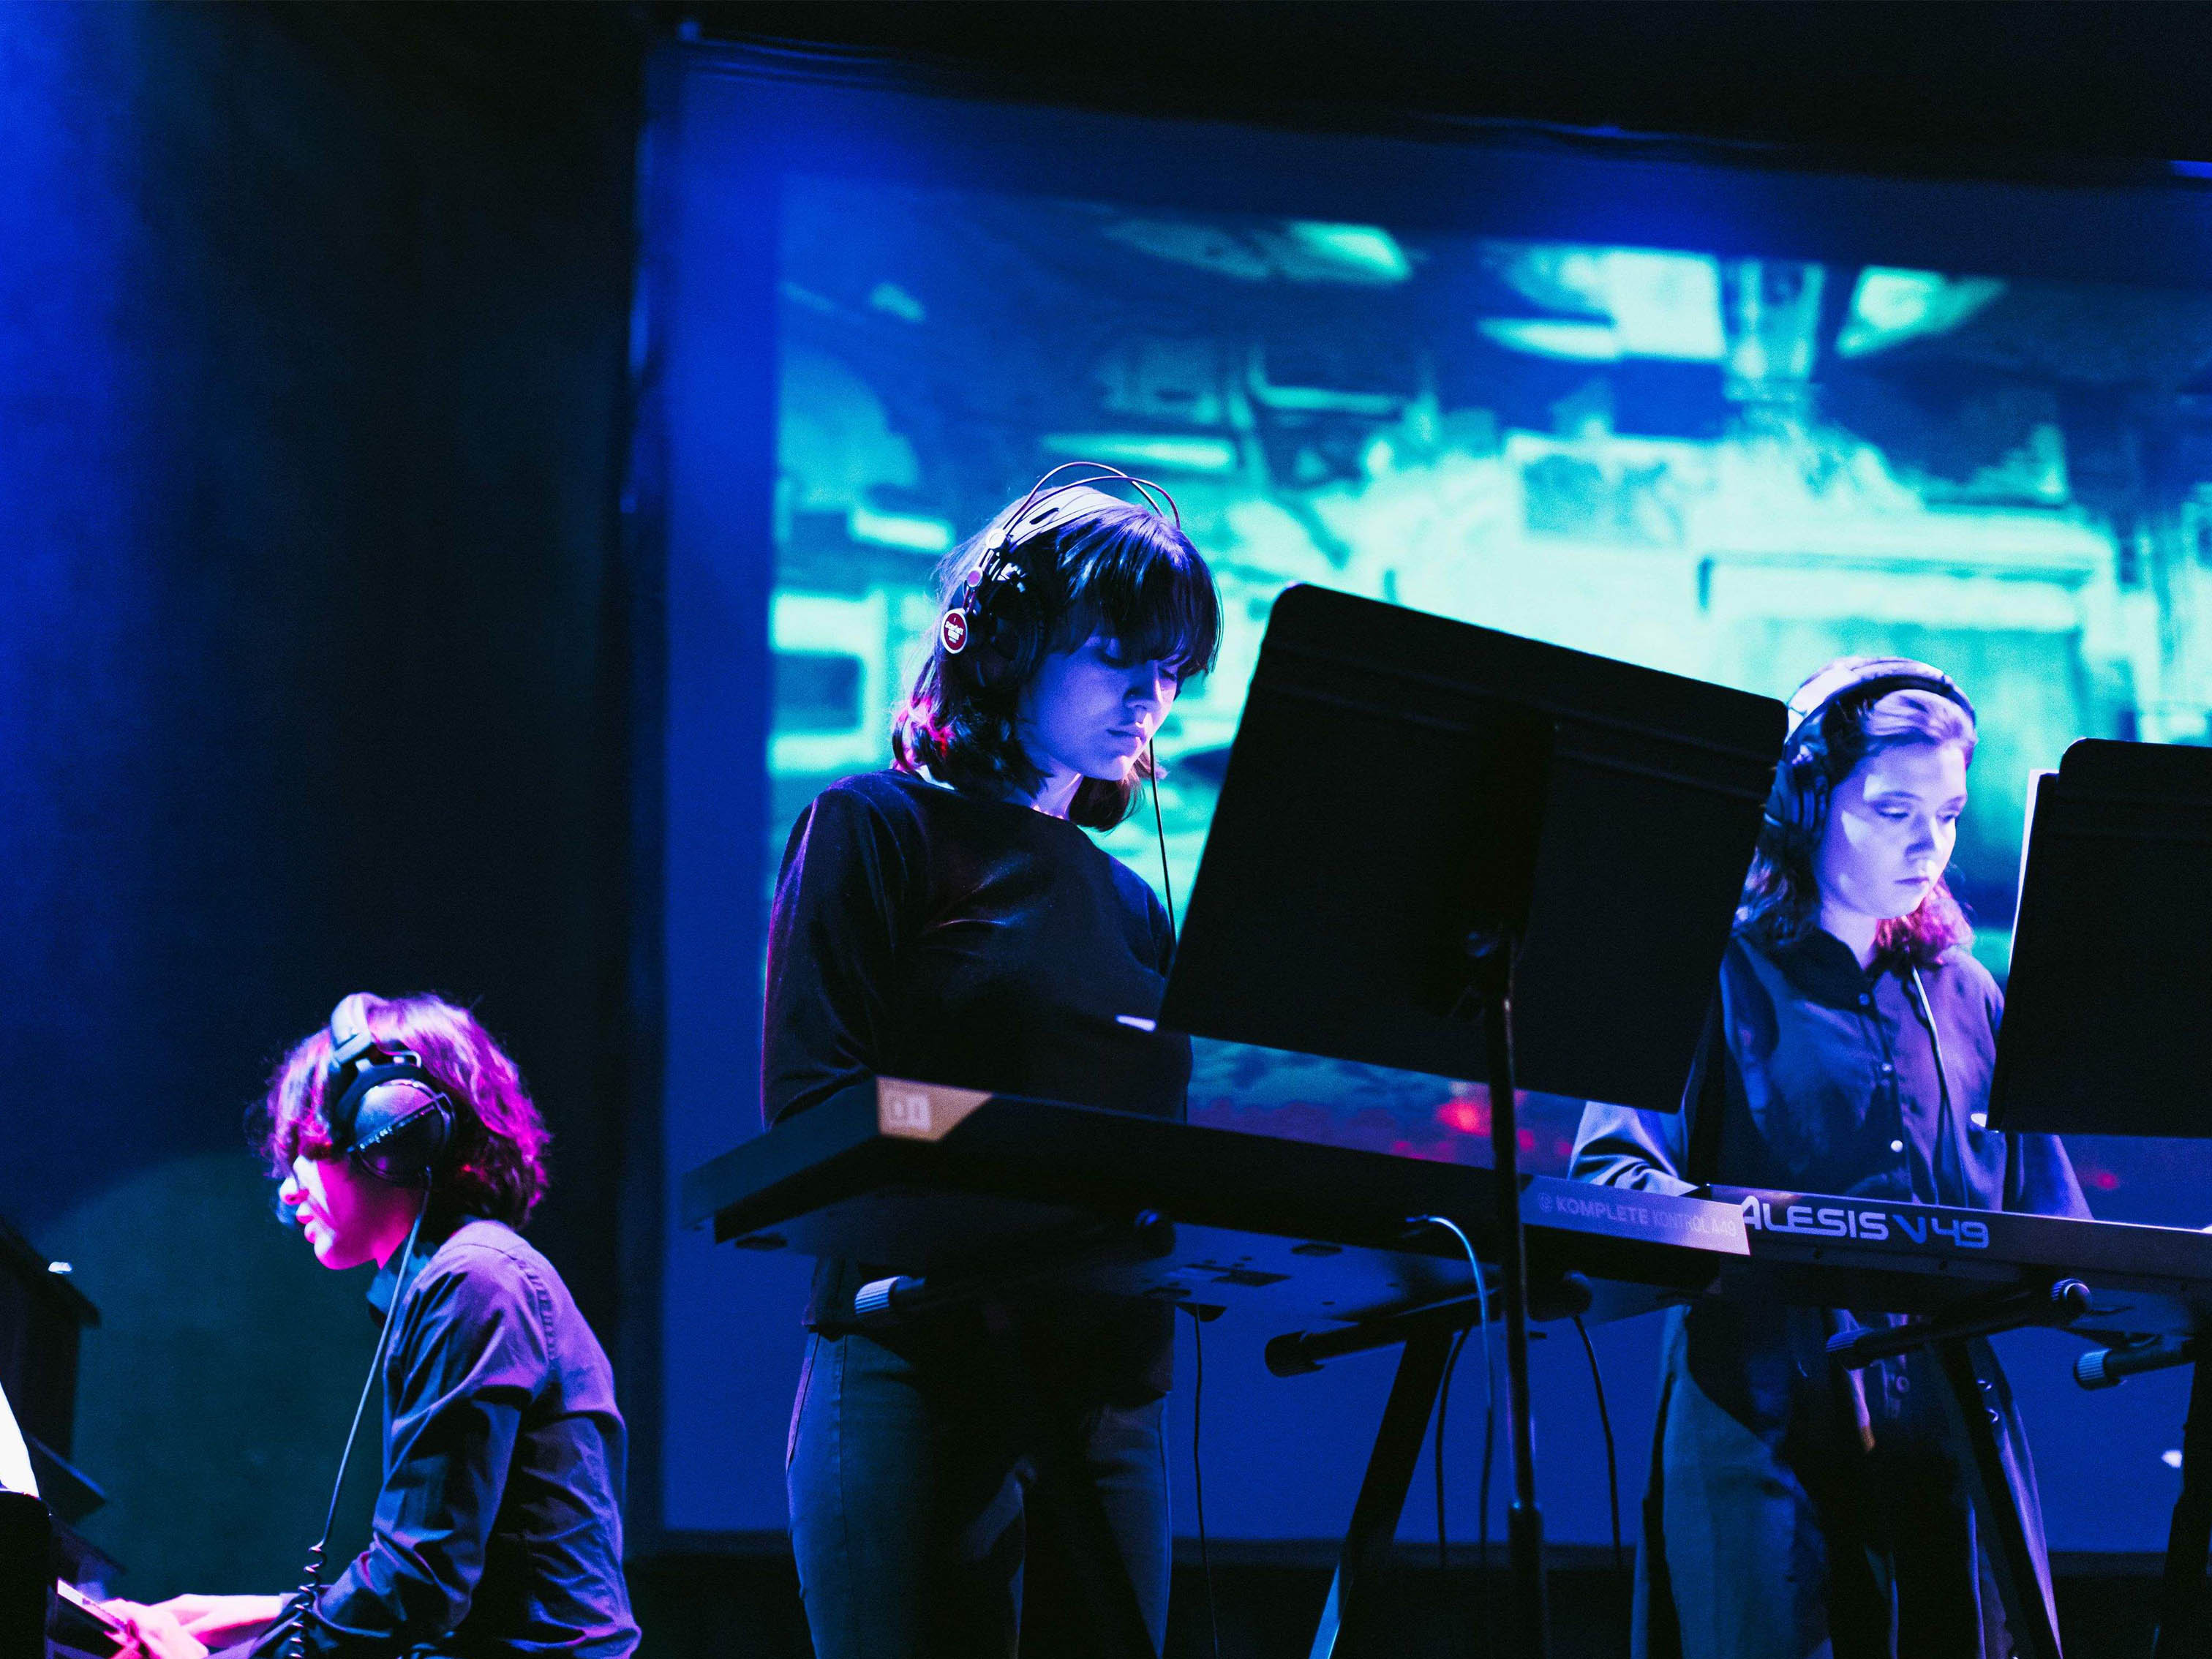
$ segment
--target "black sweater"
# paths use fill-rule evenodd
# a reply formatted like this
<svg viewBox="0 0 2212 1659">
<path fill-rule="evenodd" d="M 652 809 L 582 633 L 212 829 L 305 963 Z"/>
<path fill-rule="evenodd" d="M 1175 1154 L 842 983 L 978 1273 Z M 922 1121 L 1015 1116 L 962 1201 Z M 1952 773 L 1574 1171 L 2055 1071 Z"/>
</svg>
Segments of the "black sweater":
<svg viewBox="0 0 2212 1659">
<path fill-rule="evenodd" d="M 1135 1029 L 1117 1018 L 1156 1014 L 1173 949 L 1165 913 L 1148 885 L 1070 823 L 1018 805 L 965 795 L 900 772 L 854 776 L 821 793 L 793 827 L 782 862 L 770 925 L 763 1045 L 763 1105 L 770 1124 L 883 1075 L 1180 1118 L 1191 1067 L 1188 1039 Z M 1082 1325 L 1105 1371 L 1164 1389 L 1167 1310 L 1146 1308 Z M 834 1321 L 872 1269 L 850 1262 L 824 1262 L 817 1274 L 810 1321 Z"/>
</svg>

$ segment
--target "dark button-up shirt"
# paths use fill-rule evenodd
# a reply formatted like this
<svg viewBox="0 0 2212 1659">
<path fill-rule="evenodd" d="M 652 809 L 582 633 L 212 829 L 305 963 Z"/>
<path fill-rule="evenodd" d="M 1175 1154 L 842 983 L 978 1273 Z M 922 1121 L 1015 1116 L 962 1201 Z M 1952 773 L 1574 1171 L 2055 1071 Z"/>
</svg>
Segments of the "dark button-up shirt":
<svg viewBox="0 0 2212 1659">
<path fill-rule="evenodd" d="M 1826 1338 L 1850 1323 L 1888 1316 L 1785 1306 L 1746 1292 L 1668 1314 L 1652 1469 L 1638 1565 L 1634 1651 L 1644 1659 L 1697 1654 L 1727 1659 L 1844 1650 L 1854 1620 L 1892 1622 L 1885 1590 L 1863 1590 L 1863 1564 L 1875 1555 L 1915 1549 L 1923 1605 L 1944 1604 L 1966 1623 L 1982 1617 L 1971 1549 L 1945 1556 L 1928 1516 L 1965 1504 L 1935 1369 L 1922 1353 L 1842 1373 L 1826 1358 Z M 1702 1054 L 1677 1114 L 1592 1105 L 1585 1111 L 1572 1169 L 1581 1179 L 1678 1194 L 1705 1182 L 2086 1217 L 2081 1191 L 2057 1137 L 1992 1133 L 1985 1119 L 2002 997 L 1985 969 L 1959 950 L 1920 971 L 1926 1014 L 1901 963 L 1867 969 L 1834 937 L 1820 933 L 1772 952 L 1738 937 L 1728 945 L 1719 981 L 1722 1043 Z M 2032 1461 L 2002 1372 L 1986 1343 L 1973 1343 L 1972 1358 L 1999 1428 L 2000 1452 L 2039 1576 L 2048 1583 Z M 1693 1109 L 1721 1110 L 1717 1139 L 1693 1129 Z M 1887 1522 L 1909 1510 L 1928 1538 Z M 1692 1140 L 1712 1167 L 1692 1168 Z"/>
<path fill-rule="evenodd" d="M 384 1469 L 369 1546 L 317 1600 L 306 1622 L 309 1655 L 448 1656 L 573 1655 L 621 1659 L 638 1644 L 622 1570 L 621 1506 L 626 1440 L 606 1355 L 545 1257 L 500 1222 L 471 1218 L 434 1245 L 407 1279 L 385 1366 Z M 388 1303 L 394 1272 L 388 1267 L 378 1285 Z"/>
<path fill-rule="evenodd" d="M 2073 1216 L 2089 1213 L 2067 1157 L 2057 1137 L 1990 1132 L 1985 1115 L 2003 997 L 1990 975 L 1969 953 L 1957 950 L 1918 973 L 1934 1024 L 1931 1034 L 1907 973 L 1887 962 L 1863 970 L 1847 945 L 1819 930 L 1801 943 L 1771 953 L 1738 937 L 1724 957 L 1720 990 L 1726 1047 L 1723 1116 L 1712 1170 L 1688 1170 L 1689 1109 L 1705 1091 L 1702 1071 L 1692 1079 L 1682 1113 L 1664 1114 L 1594 1104 L 1584 1113 L 1572 1173 L 1597 1182 L 1680 1194 L 1705 1182 Z"/>
</svg>

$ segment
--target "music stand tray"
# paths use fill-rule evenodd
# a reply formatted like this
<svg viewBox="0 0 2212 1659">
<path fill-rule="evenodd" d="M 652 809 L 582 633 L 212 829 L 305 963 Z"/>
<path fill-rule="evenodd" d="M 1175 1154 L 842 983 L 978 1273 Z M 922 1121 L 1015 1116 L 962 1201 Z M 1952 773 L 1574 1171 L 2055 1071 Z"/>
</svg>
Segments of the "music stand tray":
<svg viewBox="0 0 2212 1659">
<path fill-rule="evenodd" d="M 1277 599 L 1231 757 L 1160 1014 L 1161 1024 L 1199 1036 L 1487 1082 L 1498 1182 L 1514 1496 L 1510 1516 L 1516 1651 L 1540 1654 L 1546 1625 L 1527 1389 L 1527 1289 L 1517 1200 L 1515 1087 L 1674 1111 L 1698 1043 L 1785 728 L 1780 702 L 1316 587 L 1296 586 Z M 1328 1620 L 1344 1619 L 1352 1565 L 1349 1542 Z"/>
</svg>

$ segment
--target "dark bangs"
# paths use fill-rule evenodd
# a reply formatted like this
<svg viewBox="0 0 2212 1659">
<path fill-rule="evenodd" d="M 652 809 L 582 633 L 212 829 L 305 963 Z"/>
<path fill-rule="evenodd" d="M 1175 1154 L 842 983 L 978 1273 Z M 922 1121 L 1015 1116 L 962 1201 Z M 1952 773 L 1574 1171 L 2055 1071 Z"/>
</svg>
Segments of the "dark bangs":
<svg viewBox="0 0 2212 1659">
<path fill-rule="evenodd" d="M 893 722 L 894 764 L 961 789 L 999 797 L 1034 793 L 1043 777 L 1023 750 L 1015 728 L 1021 693 L 1047 653 L 1075 649 L 1096 635 L 1110 641 L 1122 660 L 1167 662 L 1182 682 L 1212 669 L 1218 653 L 1221 614 L 1212 574 L 1197 549 L 1176 525 L 1146 507 L 1103 497 L 1094 505 L 1021 544 L 1018 558 L 1030 577 L 1039 616 L 1011 659 L 994 659 L 981 649 L 948 655 L 939 635 Z M 1120 781 L 1085 779 L 1068 809 L 1070 820 L 1090 829 L 1109 829 L 1125 819 L 1153 769 L 1148 751 Z M 955 549 L 940 568 L 940 613 L 962 602 L 968 578 L 1015 509 L 1010 507 L 981 534 Z"/>
<path fill-rule="evenodd" d="M 1168 662 L 1182 681 L 1210 671 L 1217 659 L 1220 626 L 1218 602 L 1211 573 L 1196 550 L 1179 529 L 1152 512 L 1130 505 L 1095 514 L 1063 529 L 1055 538 L 1060 589 L 1048 649 L 1064 651 L 1079 647 L 1095 634 L 1111 641 L 1124 660 Z"/>
</svg>

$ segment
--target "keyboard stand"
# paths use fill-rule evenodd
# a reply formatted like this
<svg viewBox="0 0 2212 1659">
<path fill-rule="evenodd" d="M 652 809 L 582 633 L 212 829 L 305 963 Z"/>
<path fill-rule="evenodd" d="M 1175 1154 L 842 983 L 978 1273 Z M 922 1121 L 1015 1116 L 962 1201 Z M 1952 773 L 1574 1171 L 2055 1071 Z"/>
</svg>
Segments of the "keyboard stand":
<svg viewBox="0 0 2212 1659">
<path fill-rule="evenodd" d="M 1387 1559 L 1456 1339 L 1482 1321 L 1481 1297 L 1468 1294 L 1360 1321 L 1334 1330 L 1290 1332 L 1268 1342 L 1265 1354 L 1269 1370 L 1280 1376 L 1316 1371 L 1324 1360 L 1356 1352 L 1402 1343 L 1401 1356 L 1312 1645 L 1309 1659 L 1331 1659 L 1340 1647 L 1349 1651 L 1372 1651 L 1370 1583 Z M 1591 1286 L 1580 1274 L 1571 1273 L 1539 1281 L 1533 1290 L 1529 1312 L 1540 1320 L 1578 1316 L 1592 1306 Z"/>
<path fill-rule="evenodd" d="M 1983 1546 L 1996 1578 L 2008 1630 L 2021 1659 L 2061 1659 L 2055 1601 L 2048 1578 L 2040 1571 L 2014 1493 L 2014 1468 L 2008 1448 L 2000 1437 L 1984 1394 L 1992 1385 L 1977 1373 L 1966 1337 L 1935 1341 L 1931 1346 L 1946 1380 L 1945 1397 L 1954 1430 L 1969 1450 L 1966 1468 L 1971 1501 L 1989 1530 Z"/>
<path fill-rule="evenodd" d="M 1371 1598 L 1364 1593 L 1389 1553 L 1455 1339 L 1452 1330 L 1436 1327 L 1407 1337 L 1310 1653 L 1310 1659 L 1333 1659 L 1346 1632 L 1363 1633 Z M 1373 1641 L 1345 1641 L 1344 1649 L 1352 1653 L 1377 1650 Z"/>
<path fill-rule="evenodd" d="M 1853 1370 L 1924 1346 L 1930 1348 L 1945 1379 L 1944 1395 L 1952 1428 L 1966 1452 L 1965 1469 L 1971 1501 L 1987 1533 L 1983 1543 L 1998 1584 L 2008 1632 L 2023 1659 L 2061 1659 L 2055 1602 L 2048 1577 L 2041 1571 L 2015 1497 L 2017 1472 L 2008 1448 L 1996 1431 L 1997 1414 L 1984 1396 L 1995 1386 L 1976 1370 L 1970 1344 L 1976 1338 L 2033 1326 L 2065 1326 L 2088 1312 L 2091 1300 L 2087 1287 L 2077 1279 L 2062 1279 L 2045 1289 L 2011 1291 L 1908 1325 L 1861 1327 L 1831 1337 L 1827 1347 L 1831 1358 Z"/>
</svg>

